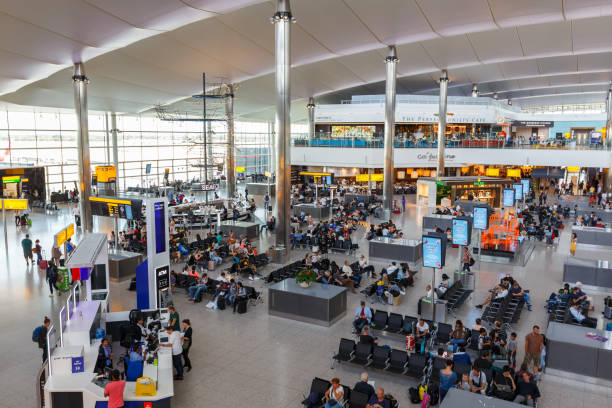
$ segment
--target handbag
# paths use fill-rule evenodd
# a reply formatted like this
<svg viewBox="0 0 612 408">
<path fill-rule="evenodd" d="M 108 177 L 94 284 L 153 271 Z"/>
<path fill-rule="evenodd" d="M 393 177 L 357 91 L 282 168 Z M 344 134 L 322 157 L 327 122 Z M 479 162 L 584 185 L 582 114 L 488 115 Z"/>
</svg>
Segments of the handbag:
<svg viewBox="0 0 612 408">
<path fill-rule="evenodd" d="M 475 263 L 475 261 L 473 257 L 470 257 L 469 264 L 471 266 L 473 266 Z"/>
<path fill-rule="evenodd" d="M 185 340 L 184 340 L 182 345 L 183 349 L 184 350 L 188 350 L 191 344 L 191 340 L 189 339 Z"/>
</svg>

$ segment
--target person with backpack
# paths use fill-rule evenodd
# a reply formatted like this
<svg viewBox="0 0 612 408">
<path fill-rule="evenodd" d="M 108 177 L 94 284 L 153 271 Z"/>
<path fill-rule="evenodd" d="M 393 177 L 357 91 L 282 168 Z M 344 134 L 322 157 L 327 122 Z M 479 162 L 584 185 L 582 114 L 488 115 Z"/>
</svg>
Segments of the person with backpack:
<svg viewBox="0 0 612 408">
<path fill-rule="evenodd" d="M 42 325 L 35 328 L 32 334 L 32 342 L 38 343 L 38 347 L 43 350 L 42 358 L 43 364 L 48 359 L 47 338 L 48 328 L 49 328 L 51 321 L 46 315 Z"/>
<path fill-rule="evenodd" d="M 470 272 L 470 268 L 474 263 L 474 261 L 471 255 L 467 246 L 464 246 L 463 249 L 462 261 L 463 267 L 463 271 L 467 271 Z"/>
<path fill-rule="evenodd" d="M 58 273 L 58 269 L 53 259 L 51 259 L 48 263 L 46 270 L 46 279 L 49 285 L 50 293 L 49 297 L 53 297 L 53 289 L 59 292 L 59 288 L 57 287 Z"/>
</svg>

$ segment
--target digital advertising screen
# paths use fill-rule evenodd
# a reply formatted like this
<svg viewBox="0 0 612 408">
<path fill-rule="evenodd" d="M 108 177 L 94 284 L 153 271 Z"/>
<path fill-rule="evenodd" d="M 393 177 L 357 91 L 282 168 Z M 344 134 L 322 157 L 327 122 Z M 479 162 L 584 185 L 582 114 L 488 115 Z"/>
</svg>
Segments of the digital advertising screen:
<svg viewBox="0 0 612 408">
<path fill-rule="evenodd" d="M 513 207 L 515 202 L 515 190 L 513 189 L 503 189 L 502 200 L 502 206 L 505 207 Z"/>
<path fill-rule="evenodd" d="M 423 260 L 423 266 L 426 267 L 437 268 L 441 268 L 444 266 L 443 251 L 443 240 L 441 237 L 431 236 L 423 236 L 422 240 Z"/>
<path fill-rule="evenodd" d="M 164 202 L 156 202 L 154 205 L 155 234 L 155 246 L 157 254 L 165 252 L 166 248 L 166 233 L 165 206 Z"/>
<path fill-rule="evenodd" d="M 522 183 L 516 183 L 512 185 L 515 191 L 515 196 L 516 200 L 522 200 L 523 196 L 523 187 Z"/>
<path fill-rule="evenodd" d="M 465 246 L 469 245 L 471 232 L 469 226 L 469 221 L 466 219 L 458 219 L 456 218 L 452 220 L 452 244 L 457 245 Z"/>
<path fill-rule="evenodd" d="M 529 194 L 530 188 L 530 180 L 528 179 L 521 179 L 521 183 L 523 187 L 523 196 L 525 197 Z"/>
<path fill-rule="evenodd" d="M 475 206 L 473 209 L 473 229 L 484 230 L 488 229 L 489 211 L 487 207 L 482 207 Z"/>
</svg>

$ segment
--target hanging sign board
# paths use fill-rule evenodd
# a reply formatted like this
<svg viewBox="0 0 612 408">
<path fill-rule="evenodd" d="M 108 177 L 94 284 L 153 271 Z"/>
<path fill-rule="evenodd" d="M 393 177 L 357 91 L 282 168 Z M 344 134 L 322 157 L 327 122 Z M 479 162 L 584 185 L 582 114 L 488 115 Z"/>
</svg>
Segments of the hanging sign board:
<svg viewBox="0 0 612 408">
<path fill-rule="evenodd" d="M 516 183 L 512 185 L 515 191 L 515 199 L 517 200 L 521 200 L 523 197 L 523 187 L 522 183 Z"/>
<path fill-rule="evenodd" d="M 466 246 L 470 244 L 471 232 L 470 220 L 466 217 L 458 217 L 452 219 L 452 241 L 453 245 L 457 245 Z"/>
<path fill-rule="evenodd" d="M 514 206 L 515 198 L 515 190 L 513 189 L 503 189 L 502 200 L 502 206 L 505 207 L 512 207 Z"/>
<path fill-rule="evenodd" d="M 484 230 L 488 229 L 489 211 L 488 207 L 480 206 L 473 206 L 473 229 Z"/>
<path fill-rule="evenodd" d="M 441 236 L 431 234 L 433 235 L 424 235 L 422 238 L 423 260 L 423 267 L 439 268 L 443 268 L 445 261 L 446 240 Z"/>
</svg>

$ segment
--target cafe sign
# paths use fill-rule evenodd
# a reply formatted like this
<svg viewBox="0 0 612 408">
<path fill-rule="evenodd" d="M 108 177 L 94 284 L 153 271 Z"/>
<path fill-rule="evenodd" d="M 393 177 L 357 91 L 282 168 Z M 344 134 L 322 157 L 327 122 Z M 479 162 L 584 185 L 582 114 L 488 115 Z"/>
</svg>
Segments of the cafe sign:
<svg viewBox="0 0 612 408">
<path fill-rule="evenodd" d="M 437 161 L 437 157 L 438 157 L 437 153 L 431 153 L 427 152 L 429 153 L 423 153 L 417 154 L 417 160 L 432 162 Z M 454 161 L 457 157 L 453 154 L 444 154 L 444 159 L 448 161 Z"/>
</svg>

